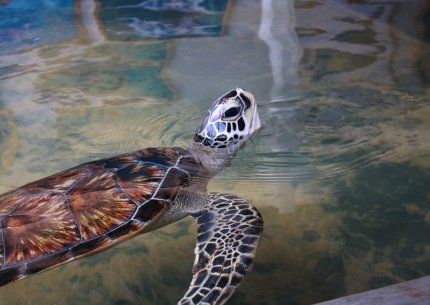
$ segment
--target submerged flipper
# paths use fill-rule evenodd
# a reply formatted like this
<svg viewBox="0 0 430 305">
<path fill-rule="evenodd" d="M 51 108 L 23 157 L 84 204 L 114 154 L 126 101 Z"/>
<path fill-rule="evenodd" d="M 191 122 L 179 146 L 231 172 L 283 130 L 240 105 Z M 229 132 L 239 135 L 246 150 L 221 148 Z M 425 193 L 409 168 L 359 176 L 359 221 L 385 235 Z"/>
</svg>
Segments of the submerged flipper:
<svg viewBox="0 0 430 305">
<path fill-rule="evenodd" d="M 195 250 L 196 257 L 193 269 L 193 277 L 189 289 L 178 304 L 184 305 L 207 304 L 224 304 L 234 291 L 252 265 L 263 230 L 263 220 L 258 210 L 245 200 L 229 194 L 210 193 L 208 207 L 204 210 L 193 215 L 198 222 L 198 231 L 197 244 Z"/>
</svg>

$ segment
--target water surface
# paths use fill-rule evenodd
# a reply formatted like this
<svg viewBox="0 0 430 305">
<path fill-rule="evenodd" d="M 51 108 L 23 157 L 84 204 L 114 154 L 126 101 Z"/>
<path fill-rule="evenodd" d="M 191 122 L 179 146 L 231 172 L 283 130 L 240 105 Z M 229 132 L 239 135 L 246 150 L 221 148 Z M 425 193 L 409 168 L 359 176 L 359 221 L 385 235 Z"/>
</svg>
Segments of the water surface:
<svg viewBox="0 0 430 305">
<path fill-rule="evenodd" d="M 209 190 L 235 193 L 252 201 L 265 217 L 265 232 L 255 267 L 228 304 L 310 304 L 407 280 L 430 274 L 430 99 L 429 95 L 430 73 L 430 6 L 424 1 L 286 1 L 282 0 L 238 1 L 63 1 L 58 2 L 14 0 L 0 5 L 0 191 L 4 192 L 29 182 L 83 162 L 151 146 L 187 146 L 213 99 L 237 85 L 252 91 L 257 98 L 263 127 L 259 135 L 234 161 L 232 166 L 211 181 Z M 190 282 L 196 228 L 192 219 L 185 219 L 161 230 L 137 237 L 103 253 L 80 260 L 1 288 L 0 304 L 172 304 L 180 298 Z"/>
</svg>

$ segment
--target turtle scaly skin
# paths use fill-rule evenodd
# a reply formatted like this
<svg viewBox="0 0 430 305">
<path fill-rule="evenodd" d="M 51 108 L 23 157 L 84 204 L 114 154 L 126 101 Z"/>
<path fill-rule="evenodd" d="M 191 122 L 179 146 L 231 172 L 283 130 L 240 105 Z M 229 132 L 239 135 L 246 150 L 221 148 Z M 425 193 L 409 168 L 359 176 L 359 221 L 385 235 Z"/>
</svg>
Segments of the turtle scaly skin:
<svg viewBox="0 0 430 305">
<path fill-rule="evenodd" d="M 238 88 L 224 95 L 215 102 L 189 149 L 177 148 L 149 148 L 83 164 L 23 186 L 0 196 L 0 286 L 73 260 L 102 251 L 138 234 L 154 230 L 191 214 L 198 222 L 198 233 L 192 283 L 179 304 L 223 304 L 232 293 L 252 264 L 262 232 L 263 221 L 259 212 L 245 200 L 229 194 L 206 193 L 206 186 L 209 179 L 229 164 L 231 158 L 253 135 L 260 125 L 255 103 L 252 94 Z"/>
</svg>

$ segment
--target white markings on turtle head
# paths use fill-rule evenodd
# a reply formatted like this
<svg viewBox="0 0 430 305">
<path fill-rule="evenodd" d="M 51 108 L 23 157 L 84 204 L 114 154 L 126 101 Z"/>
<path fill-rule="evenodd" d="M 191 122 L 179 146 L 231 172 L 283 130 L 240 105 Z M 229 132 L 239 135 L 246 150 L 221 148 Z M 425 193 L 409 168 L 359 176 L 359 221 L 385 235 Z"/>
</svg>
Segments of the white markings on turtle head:
<svg viewBox="0 0 430 305">
<path fill-rule="evenodd" d="M 240 88 L 236 88 L 223 95 L 214 102 L 202 124 L 194 138 L 195 141 L 205 146 L 216 148 L 229 148 L 233 146 L 239 146 L 249 140 L 261 126 L 256 103 L 253 94 Z"/>
</svg>

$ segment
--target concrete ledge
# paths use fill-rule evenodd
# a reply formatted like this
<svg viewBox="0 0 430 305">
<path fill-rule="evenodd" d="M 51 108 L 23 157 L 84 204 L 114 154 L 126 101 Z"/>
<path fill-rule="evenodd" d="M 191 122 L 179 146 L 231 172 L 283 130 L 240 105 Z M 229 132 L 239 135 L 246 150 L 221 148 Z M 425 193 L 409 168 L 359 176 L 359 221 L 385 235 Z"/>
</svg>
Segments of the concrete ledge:
<svg viewBox="0 0 430 305">
<path fill-rule="evenodd" d="M 430 276 L 426 276 L 421 278 L 378 289 L 368 291 L 344 297 L 337 299 L 316 304 L 315 305 L 430 305 Z"/>
</svg>

